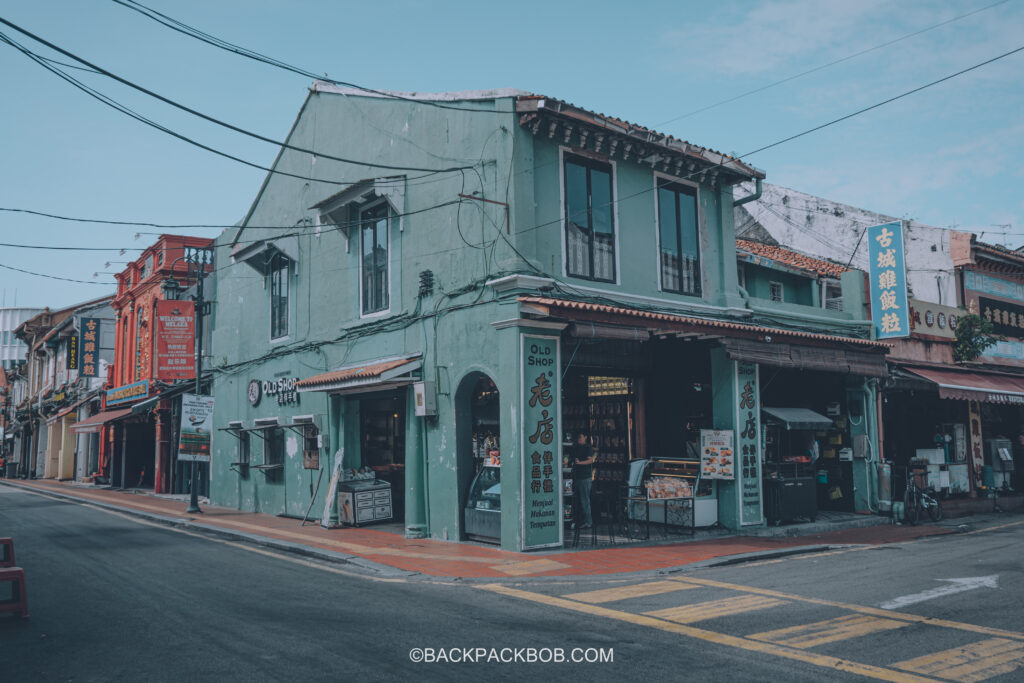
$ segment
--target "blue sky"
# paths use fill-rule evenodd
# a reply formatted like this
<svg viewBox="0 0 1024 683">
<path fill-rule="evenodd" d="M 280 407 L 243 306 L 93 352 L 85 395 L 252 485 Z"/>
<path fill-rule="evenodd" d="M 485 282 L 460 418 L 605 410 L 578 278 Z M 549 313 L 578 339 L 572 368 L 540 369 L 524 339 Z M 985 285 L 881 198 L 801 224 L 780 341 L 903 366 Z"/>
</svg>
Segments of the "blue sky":
<svg viewBox="0 0 1024 683">
<path fill-rule="evenodd" d="M 1024 45 L 1024 0 L 1007 2 L 747 97 L 693 115 L 688 113 L 993 4 L 995 0 L 960 1 L 788 0 L 697 2 L 483 2 L 255 0 L 142 0 L 145 4 L 208 33 L 329 77 L 375 88 L 426 92 L 513 87 L 555 97 L 726 152 L 743 154 L 912 89 Z M 775 183 L 882 213 L 982 233 L 985 240 L 1017 247 L 1024 242 L 1024 193 L 1020 192 L 1024 151 L 1024 51 L 868 113 L 748 158 Z M 260 185 L 262 172 L 210 154 L 135 122 L 72 88 L 7 45 L 0 46 L 0 206 L 78 217 L 180 224 L 230 224 L 242 217 Z M 169 30 L 110 0 L 9 0 L 0 16 L 120 76 L 221 119 L 276 139 L 284 138 L 305 96 L 309 79 L 232 55 Z M 152 228 L 99 226 L 0 212 L 0 242 L 21 244 L 143 248 L 156 239 Z M 195 119 L 96 74 L 72 72 L 91 86 L 176 131 L 264 166 L 271 164 L 277 149 Z M 113 281 L 110 274 L 136 253 L 40 251 L 0 246 L 0 265 L 93 283 Z M 3 304 L 62 307 L 108 293 L 112 287 L 47 279 L 0 268 Z M 5 26 L 0 31 L 41 54 L 70 62 Z M 173 231 L 214 236 L 218 231 L 194 229 Z"/>
</svg>

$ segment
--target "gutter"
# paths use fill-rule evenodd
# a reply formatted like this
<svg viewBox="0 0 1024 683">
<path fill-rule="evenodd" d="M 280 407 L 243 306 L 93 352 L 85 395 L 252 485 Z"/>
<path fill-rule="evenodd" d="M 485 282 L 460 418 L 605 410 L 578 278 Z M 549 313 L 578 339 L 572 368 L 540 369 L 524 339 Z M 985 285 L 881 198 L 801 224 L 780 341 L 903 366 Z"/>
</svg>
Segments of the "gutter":
<svg viewBox="0 0 1024 683">
<path fill-rule="evenodd" d="M 734 200 L 733 205 L 735 207 L 740 206 L 751 201 L 761 198 L 762 194 L 762 186 L 763 178 L 755 178 L 755 189 L 754 193 L 746 197 L 744 197 L 738 200 Z"/>
</svg>

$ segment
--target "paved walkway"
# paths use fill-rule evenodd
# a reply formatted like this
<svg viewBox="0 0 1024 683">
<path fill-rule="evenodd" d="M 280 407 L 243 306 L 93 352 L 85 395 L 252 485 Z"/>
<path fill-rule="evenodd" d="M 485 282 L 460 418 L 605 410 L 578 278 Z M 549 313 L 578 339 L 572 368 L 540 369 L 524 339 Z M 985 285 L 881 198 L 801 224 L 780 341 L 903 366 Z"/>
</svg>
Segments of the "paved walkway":
<svg viewBox="0 0 1024 683">
<path fill-rule="evenodd" d="M 322 529 L 316 521 L 302 525 L 299 520 L 202 504 L 203 514 L 186 515 L 187 502 L 154 494 L 86 487 L 50 480 L 0 480 L 0 484 L 76 499 L 147 517 L 163 523 L 210 532 L 241 536 L 292 550 L 333 555 L 334 559 L 362 558 L 391 568 L 434 576 L 476 578 L 601 575 L 660 570 L 701 562 L 753 553 L 769 554 L 800 548 L 858 544 L 877 545 L 954 532 L 955 528 L 931 525 L 913 527 L 884 524 L 796 536 L 723 536 L 657 544 L 608 546 L 591 549 L 563 549 L 541 553 L 513 553 L 489 546 L 425 539 L 407 539 L 398 534 L 371 528 Z M 808 525 L 808 530 L 819 530 L 821 525 Z"/>
</svg>

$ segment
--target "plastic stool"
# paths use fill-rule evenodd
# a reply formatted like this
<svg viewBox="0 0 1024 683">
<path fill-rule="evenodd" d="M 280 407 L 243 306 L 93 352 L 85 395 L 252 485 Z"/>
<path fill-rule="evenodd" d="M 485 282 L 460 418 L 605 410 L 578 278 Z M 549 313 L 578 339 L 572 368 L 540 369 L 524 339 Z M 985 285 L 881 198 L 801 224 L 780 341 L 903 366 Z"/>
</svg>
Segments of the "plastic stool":
<svg viewBox="0 0 1024 683">
<path fill-rule="evenodd" d="M 15 566 L 14 544 L 12 538 L 0 538 L 0 549 L 2 549 L 2 553 L 0 553 L 0 568 L 5 567 L 11 567 Z"/>
<path fill-rule="evenodd" d="M 0 603 L 0 612 L 18 612 L 22 618 L 28 618 L 27 601 L 27 594 L 24 570 L 18 567 L 9 567 L 0 569 L 0 583 L 4 582 L 8 582 L 12 583 L 13 599 L 9 601 Z"/>
</svg>

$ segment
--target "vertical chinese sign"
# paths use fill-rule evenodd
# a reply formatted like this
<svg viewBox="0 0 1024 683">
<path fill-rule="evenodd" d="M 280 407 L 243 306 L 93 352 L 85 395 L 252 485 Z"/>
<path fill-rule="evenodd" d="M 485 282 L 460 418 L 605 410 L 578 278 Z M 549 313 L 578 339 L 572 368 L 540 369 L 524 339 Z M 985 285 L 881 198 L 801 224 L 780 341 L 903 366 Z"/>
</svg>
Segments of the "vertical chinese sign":
<svg viewBox="0 0 1024 683">
<path fill-rule="evenodd" d="M 970 452 L 969 460 L 974 488 L 979 489 L 983 482 L 982 475 L 984 462 L 983 449 L 983 438 L 981 426 L 981 409 L 978 401 L 968 401 Z"/>
<path fill-rule="evenodd" d="M 99 357 L 101 326 L 101 318 L 82 318 L 80 326 L 80 350 L 79 357 L 81 377 L 97 377 L 99 370 Z"/>
<path fill-rule="evenodd" d="M 737 486 L 739 498 L 740 525 L 760 524 L 763 520 L 761 496 L 760 417 L 758 378 L 757 365 L 752 363 L 736 362 L 737 399 L 735 424 L 738 432 L 737 447 L 740 458 L 740 465 L 738 469 Z"/>
<path fill-rule="evenodd" d="M 210 462 L 211 437 L 213 426 L 214 397 L 189 394 L 182 394 L 182 407 L 178 461 L 189 461 Z"/>
<path fill-rule="evenodd" d="M 79 370 L 79 344 L 80 344 L 78 335 L 72 335 L 69 339 L 67 356 L 66 361 L 66 368 L 69 370 Z"/>
<path fill-rule="evenodd" d="M 560 546 L 563 540 L 560 424 L 560 367 L 558 338 L 523 335 L 521 339 L 522 347 L 521 385 L 522 389 L 522 494 L 523 550 Z"/>
<path fill-rule="evenodd" d="M 909 310 L 906 288 L 905 258 L 902 221 L 866 228 L 869 245 L 869 270 L 872 318 L 878 339 L 904 337 L 910 334 Z"/>
<path fill-rule="evenodd" d="M 165 380 L 195 379 L 195 330 L 194 301 L 159 300 L 156 305 L 156 379 Z"/>
</svg>

